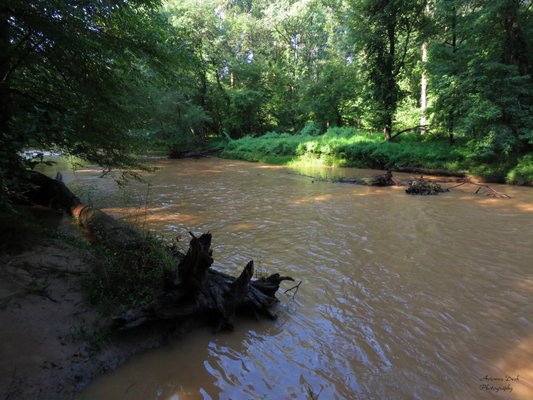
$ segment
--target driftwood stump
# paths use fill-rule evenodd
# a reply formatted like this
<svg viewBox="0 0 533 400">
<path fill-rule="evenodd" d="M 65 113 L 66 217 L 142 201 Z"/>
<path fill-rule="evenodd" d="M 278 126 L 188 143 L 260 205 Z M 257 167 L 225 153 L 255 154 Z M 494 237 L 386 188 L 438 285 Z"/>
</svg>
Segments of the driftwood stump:
<svg viewBox="0 0 533 400">
<path fill-rule="evenodd" d="M 394 181 L 392 173 L 389 169 L 386 173 L 382 174 L 375 175 L 369 178 L 363 178 L 361 179 L 361 183 L 369 186 L 392 186 L 398 184 Z"/>
<path fill-rule="evenodd" d="M 213 262 L 211 247 L 212 234 L 205 233 L 198 237 L 191 233 L 192 237 L 188 251 L 179 263 L 176 271 L 168 276 L 161 292 L 151 303 L 141 309 L 129 310 L 123 314 L 113 318 L 119 328 L 128 329 L 156 320 L 176 320 L 197 315 L 208 315 L 216 322 L 216 331 L 233 329 L 234 318 L 237 310 L 247 310 L 257 317 L 260 314 L 276 320 L 276 315 L 271 309 L 278 301 L 275 295 L 282 281 L 287 280 L 293 281 L 293 278 L 274 274 L 266 278 L 252 279 L 254 272 L 253 260 L 249 262 L 237 278 L 210 268 Z"/>
<path fill-rule="evenodd" d="M 432 181 L 421 178 L 415 178 L 410 182 L 408 187 L 406 190 L 406 194 L 419 195 L 437 195 L 438 193 L 450 191 L 446 188 L 442 188 L 440 184 Z"/>
</svg>

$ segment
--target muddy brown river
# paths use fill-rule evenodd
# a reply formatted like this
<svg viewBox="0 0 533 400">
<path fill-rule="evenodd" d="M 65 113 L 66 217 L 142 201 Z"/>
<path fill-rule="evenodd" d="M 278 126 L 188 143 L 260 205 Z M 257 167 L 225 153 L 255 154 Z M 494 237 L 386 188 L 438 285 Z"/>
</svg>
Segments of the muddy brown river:
<svg viewBox="0 0 533 400">
<path fill-rule="evenodd" d="M 214 267 L 236 274 L 253 258 L 260 273 L 281 271 L 303 281 L 295 298 L 281 292 L 278 321 L 238 319 L 234 333 L 214 334 L 207 328 L 198 329 L 165 347 L 137 356 L 114 372 L 96 379 L 82 394 L 83 399 L 330 399 L 533 399 L 533 188 L 495 186 L 513 199 L 494 199 L 472 193 L 478 188 L 464 188 L 436 196 L 407 196 L 402 188 L 377 188 L 327 182 L 299 175 L 350 177 L 374 172 L 349 169 L 318 169 L 305 171 L 253 163 L 215 159 L 153 161 L 162 169 L 147 178 L 150 184 L 134 184 L 121 191 L 107 179 L 97 179 L 91 168 L 78 171 L 73 185 L 89 201 L 115 215 L 169 238 L 180 237 L 183 249 L 187 247 L 188 231 L 213 233 Z M 65 171 L 67 181 L 74 178 Z"/>
</svg>

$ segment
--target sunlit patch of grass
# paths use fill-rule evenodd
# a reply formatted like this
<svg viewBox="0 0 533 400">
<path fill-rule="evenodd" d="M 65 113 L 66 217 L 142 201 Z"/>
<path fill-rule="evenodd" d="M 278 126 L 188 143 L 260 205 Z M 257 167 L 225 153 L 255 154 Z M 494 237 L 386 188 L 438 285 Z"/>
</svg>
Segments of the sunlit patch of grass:
<svg viewBox="0 0 533 400">
<path fill-rule="evenodd" d="M 376 169 L 395 169 L 403 167 L 449 170 L 484 177 L 491 181 L 499 181 L 517 184 L 533 184 L 533 159 L 530 154 L 518 159 L 511 158 L 490 163 L 481 162 L 479 157 L 466 141 L 459 138 L 454 146 L 450 146 L 447 139 L 443 138 L 415 135 L 404 135 L 391 142 L 384 142 L 382 133 L 346 128 L 332 127 L 324 135 L 311 135 L 306 133 L 294 134 L 271 132 L 259 137 L 247 137 L 226 142 L 222 157 L 257 162 L 294 166 L 331 166 Z"/>
<path fill-rule="evenodd" d="M 414 141 L 410 138 L 408 140 L 389 143 L 384 143 L 381 134 L 348 128 L 331 128 L 323 135 L 318 136 L 304 135 L 293 135 L 271 132 L 259 137 L 247 137 L 227 143 L 222 157 L 242 159 L 248 161 L 259 161 L 279 164 L 325 166 L 339 166 L 382 169 L 403 166 L 433 168 L 443 168 L 458 167 L 463 157 L 455 148 L 451 148 L 445 141 L 436 141 L 430 142 L 426 140 Z"/>
</svg>

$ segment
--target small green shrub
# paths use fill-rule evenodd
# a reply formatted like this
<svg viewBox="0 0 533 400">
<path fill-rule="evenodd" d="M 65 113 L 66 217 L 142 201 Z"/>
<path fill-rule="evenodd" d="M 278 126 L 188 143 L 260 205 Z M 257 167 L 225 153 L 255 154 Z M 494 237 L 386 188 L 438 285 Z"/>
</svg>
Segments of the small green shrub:
<svg viewBox="0 0 533 400">
<path fill-rule="evenodd" d="M 519 185 L 528 185 L 533 186 L 533 154 L 530 153 L 526 155 L 519 159 L 517 164 L 507 175 L 505 180 L 509 183 Z"/>
<path fill-rule="evenodd" d="M 381 133 L 342 127 L 331 127 L 325 134 L 317 136 L 302 133 L 298 135 L 284 133 L 270 132 L 260 137 L 246 137 L 233 141 L 226 146 L 222 157 L 282 164 L 289 163 L 293 165 L 304 164 L 335 165 L 348 167 L 382 169 L 405 167 L 439 169 L 462 172 L 466 171 L 493 180 L 500 181 L 507 177 L 508 183 L 523 184 L 531 184 L 533 174 L 532 169 L 532 155 L 523 156 L 515 167 L 506 153 L 508 146 L 502 140 L 502 134 L 496 143 L 489 134 L 485 141 L 474 146 L 464 138 L 458 137 L 454 146 L 449 145 L 447 138 L 415 135 L 402 136 L 391 142 L 383 142 L 383 137 Z"/>
<path fill-rule="evenodd" d="M 86 279 L 86 286 L 88 290 L 90 301 L 98 306 L 105 313 L 111 313 L 122 312 L 130 308 L 144 305 L 154 298 L 163 283 L 165 275 L 176 267 L 175 261 L 169 249 L 162 240 L 152 235 L 148 235 L 130 245 L 113 248 L 106 244 L 98 244 L 96 252 L 100 257 L 100 263 Z"/>
<path fill-rule="evenodd" d="M 300 132 L 300 135 L 305 136 L 316 136 L 321 135 L 322 131 L 319 125 L 313 122 L 308 122 Z"/>
</svg>

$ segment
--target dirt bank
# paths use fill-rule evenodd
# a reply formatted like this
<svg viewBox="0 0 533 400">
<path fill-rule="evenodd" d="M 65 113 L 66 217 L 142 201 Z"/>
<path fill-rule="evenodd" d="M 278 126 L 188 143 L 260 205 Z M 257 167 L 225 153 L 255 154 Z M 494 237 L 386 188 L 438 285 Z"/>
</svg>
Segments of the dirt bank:
<svg viewBox="0 0 533 400">
<path fill-rule="evenodd" d="M 0 254 L 0 356 L 0 399 L 52 399 L 56 400 L 71 399 L 89 382 L 96 376 L 114 369 L 134 354 L 161 345 L 169 331 L 166 327 L 157 326 L 119 336 L 110 333 L 106 327 L 107 319 L 101 318 L 93 307 L 85 299 L 82 284 L 83 277 L 97 261 L 90 252 L 68 244 L 58 239 L 39 239 L 33 245 L 15 254 Z"/>
</svg>

